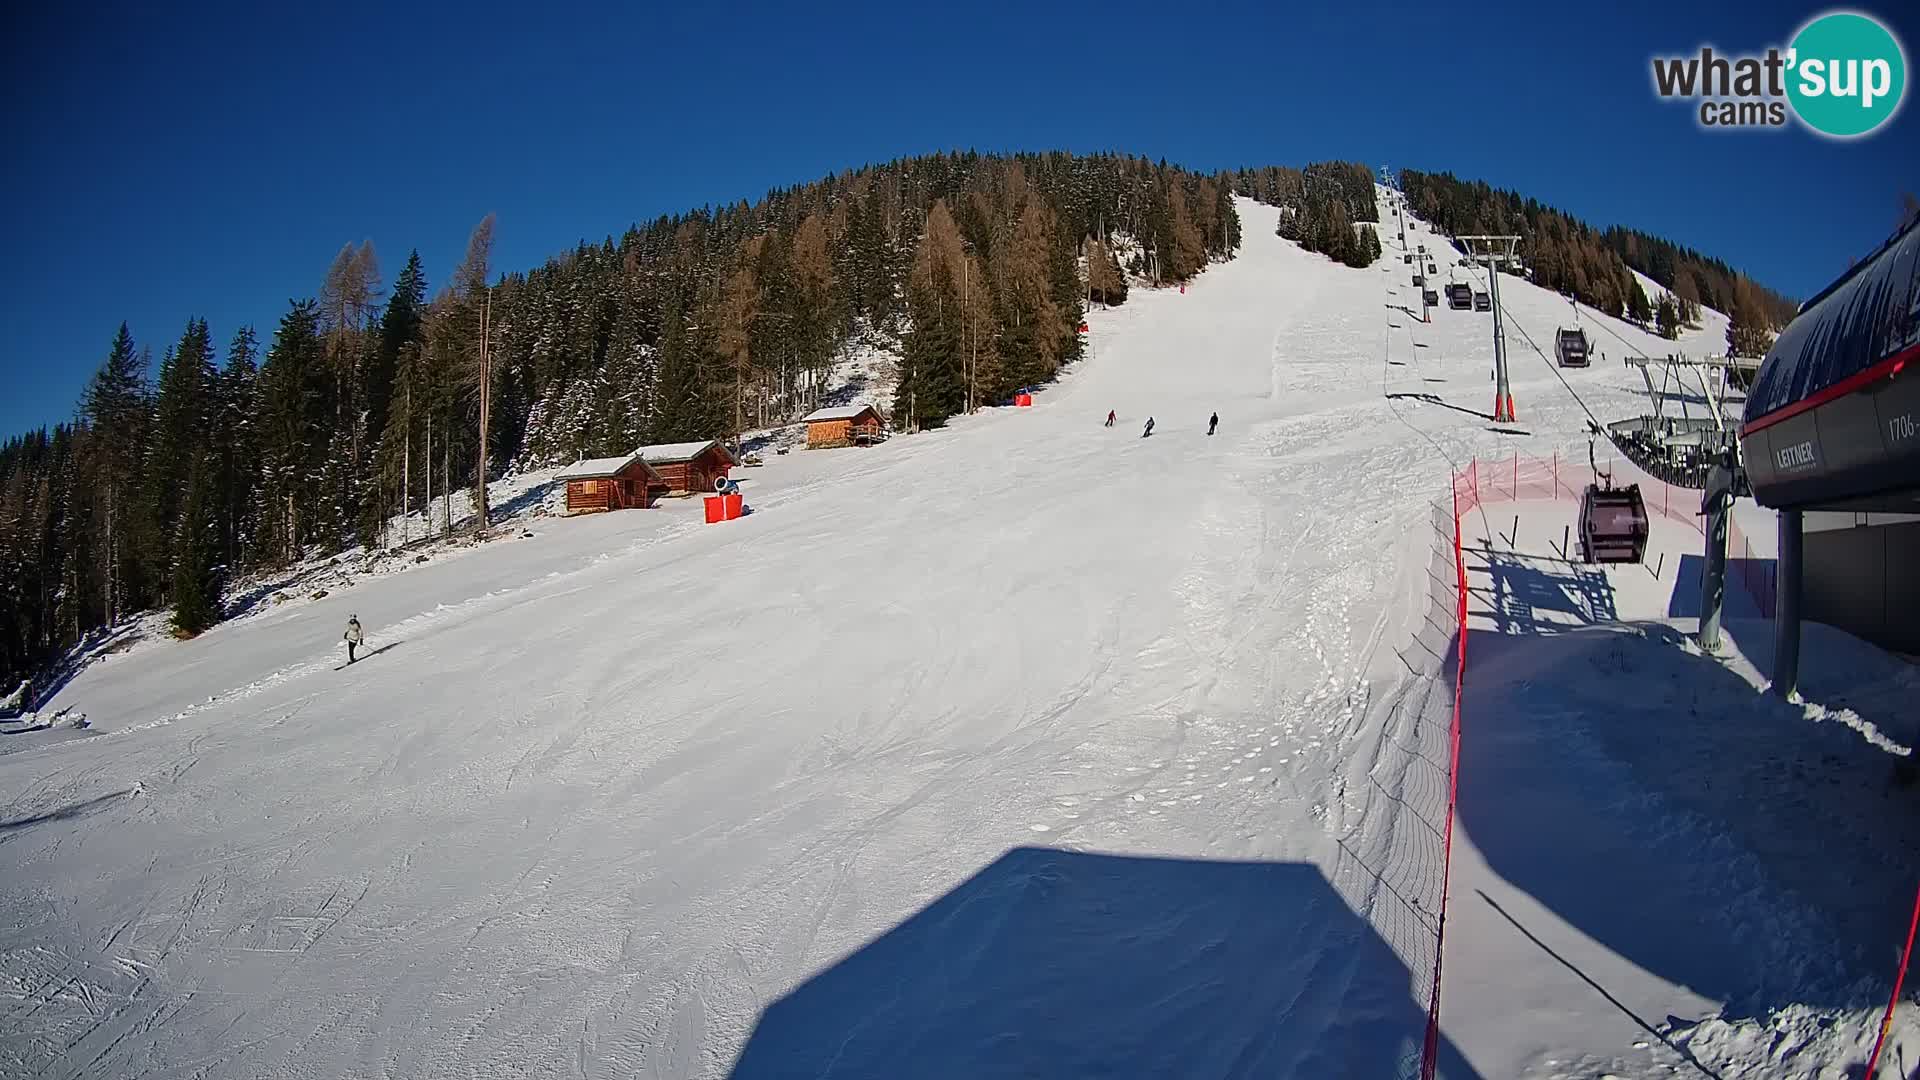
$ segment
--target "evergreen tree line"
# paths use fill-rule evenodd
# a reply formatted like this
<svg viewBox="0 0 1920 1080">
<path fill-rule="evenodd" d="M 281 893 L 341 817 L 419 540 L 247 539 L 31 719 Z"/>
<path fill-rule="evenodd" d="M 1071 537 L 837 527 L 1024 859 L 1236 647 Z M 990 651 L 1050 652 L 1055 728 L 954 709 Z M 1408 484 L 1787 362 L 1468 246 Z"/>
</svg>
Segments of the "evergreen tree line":
<svg viewBox="0 0 1920 1080">
<path fill-rule="evenodd" d="M 834 356 L 857 334 L 877 339 L 903 355 L 893 424 L 923 428 L 1046 379 L 1080 354 L 1085 305 L 1125 301 L 1129 273 L 1161 284 L 1184 281 L 1240 244 L 1229 181 L 1127 156 L 953 154 L 898 160 L 717 208 L 657 219 L 519 274 L 492 274 L 492 218 L 477 226 L 453 278 L 435 295 L 416 252 L 388 287 L 371 243 L 343 247 L 313 297 L 291 301 L 267 343 L 243 326 L 220 346 L 204 319 L 192 319 L 157 364 L 123 324 L 70 422 L 9 440 L 0 451 L 0 680 L 16 681 L 95 632 L 139 612 L 168 605 L 178 634 L 193 635 L 220 619 L 222 594 L 239 576 L 352 547 L 396 544 L 424 532 L 388 528 L 395 514 L 423 512 L 451 530 L 453 492 L 467 488 L 481 507 L 484 481 L 505 471 L 629 451 L 643 443 L 733 437 L 743 430 L 793 420 L 819 403 Z"/>
<path fill-rule="evenodd" d="M 1380 257 L 1382 250 L 1376 227 L 1361 223 L 1378 223 L 1378 204 L 1372 171 L 1363 164 L 1347 162 L 1313 163 L 1300 170 L 1278 167 L 1241 171 L 1232 175 L 1233 192 L 1281 209 L 1277 235 L 1356 269 L 1370 265 Z"/>
<path fill-rule="evenodd" d="M 1536 200 L 1478 182 L 1462 181 L 1451 174 L 1402 170 L 1400 183 L 1413 211 L 1449 235 L 1506 234 L 1522 236 L 1519 252 L 1534 283 L 1563 293 L 1596 310 L 1647 325 L 1671 340 L 1685 327 L 1698 324 L 1702 306 L 1725 312 L 1729 317 L 1728 349 L 1743 355 L 1763 355 L 1775 332 L 1793 318 L 1796 302 L 1749 279 L 1721 261 L 1647 233 L 1616 226 L 1602 231 Z M 1638 271 L 1668 290 L 1657 305 L 1650 301 L 1631 271 Z"/>
</svg>

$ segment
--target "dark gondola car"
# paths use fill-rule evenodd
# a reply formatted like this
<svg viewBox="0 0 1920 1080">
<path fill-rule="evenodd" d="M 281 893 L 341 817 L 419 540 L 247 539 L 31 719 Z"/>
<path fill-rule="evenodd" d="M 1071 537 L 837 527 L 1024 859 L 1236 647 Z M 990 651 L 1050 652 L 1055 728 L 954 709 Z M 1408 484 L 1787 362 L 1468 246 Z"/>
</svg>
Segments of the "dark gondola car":
<svg viewBox="0 0 1920 1080">
<path fill-rule="evenodd" d="M 1475 291 L 1473 295 L 1473 306 L 1475 311 L 1482 312 L 1486 312 L 1491 310 L 1491 302 L 1489 293 L 1484 291 Z"/>
<path fill-rule="evenodd" d="M 1560 367 L 1586 367 L 1590 365 L 1589 342 L 1583 328 L 1575 327 L 1563 327 L 1558 330 L 1555 342 L 1556 361 Z"/>
<path fill-rule="evenodd" d="M 1437 306 L 1439 302 L 1438 292 L 1432 288 L 1427 288 L 1423 290 L 1423 301 L 1426 306 L 1431 307 Z"/>
<path fill-rule="evenodd" d="M 1757 502 L 1775 508 L 1806 507 L 1896 513 L 1920 513 L 1920 222 L 1901 231 L 1877 252 L 1806 303 L 1770 349 L 1750 388 L 1741 430 L 1744 460 Z"/>
<path fill-rule="evenodd" d="M 1471 307 L 1473 299 L 1473 292 L 1471 286 L 1463 283 L 1452 283 L 1447 286 L 1448 307 L 1455 310 L 1465 310 Z"/>
<path fill-rule="evenodd" d="M 1427 273 L 1431 275 L 1437 272 L 1437 266 L 1432 262 L 1427 263 Z"/>
<path fill-rule="evenodd" d="M 1608 478 L 1606 482 L 1589 484 L 1583 494 L 1579 520 L 1579 530 L 1583 561 L 1589 563 L 1640 563 L 1643 559 L 1650 528 L 1648 516 L 1637 484 L 1615 489 Z"/>
</svg>

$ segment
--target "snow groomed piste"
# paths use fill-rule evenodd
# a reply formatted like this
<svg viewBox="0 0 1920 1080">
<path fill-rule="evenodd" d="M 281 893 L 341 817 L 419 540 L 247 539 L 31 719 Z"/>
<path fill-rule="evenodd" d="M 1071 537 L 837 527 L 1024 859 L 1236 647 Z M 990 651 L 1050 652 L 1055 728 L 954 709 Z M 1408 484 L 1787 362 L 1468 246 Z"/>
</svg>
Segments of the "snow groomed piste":
<svg viewBox="0 0 1920 1080">
<path fill-rule="evenodd" d="M 1409 319 L 1399 260 L 1350 271 L 1275 238 L 1275 210 L 1241 201 L 1246 248 L 1182 292 L 1145 290 L 1088 320 L 1092 357 L 1031 401 L 854 453 L 789 454 L 753 472 L 752 514 L 706 529 L 698 502 L 526 524 L 534 534 L 180 642 L 146 644 L 86 670 L 60 693 L 97 722 L 84 737 L 0 753 L 0 904 L 15 917 L 0 929 L 0 1073 L 36 1076 L 1410 1076 L 1427 1056 L 1441 1076 L 1668 1076 L 1699 1063 L 1719 1075 L 1799 1077 L 1837 1064 L 1873 1021 L 1857 1004 L 1875 910 L 1821 891 L 1804 848 L 1871 876 L 1896 836 L 1886 823 L 1808 840 L 1849 806 L 1824 795 L 1761 811 L 1766 843 L 1738 818 L 1770 773 L 1725 732 L 1782 752 L 1812 737 L 1852 775 L 1861 727 L 1754 709 L 1750 669 L 1696 658 L 1664 637 L 1692 531 L 1656 515 L 1646 565 L 1571 574 L 1551 550 L 1572 515 L 1565 501 L 1519 500 L 1514 519 L 1463 515 L 1457 574 L 1448 484 L 1477 462 L 1585 453 L 1584 412 L 1522 336 L 1546 342 L 1564 301 L 1503 281 L 1519 422 L 1488 419 L 1487 314 L 1450 308 Z M 1636 688 L 1642 739 L 1659 723 L 1665 753 L 1589 722 L 1593 670 Z M 1590 408 L 1634 414 L 1636 377 L 1602 358 L 1564 374 Z M 1908 686 L 1841 642 L 1828 645 L 1847 662 L 1855 722 Z M 1425 1052 L 1448 829 L 1454 862 L 1440 1028 Z M 338 674 L 331 648 L 350 609 L 381 654 Z M 1447 815 L 1454 693 L 1462 714 L 1458 828 Z M 1449 679 L 1459 621 L 1434 605 L 1468 608 L 1468 681 Z M 1607 319 L 1607 333 L 1652 351 L 1652 336 Z"/>
</svg>

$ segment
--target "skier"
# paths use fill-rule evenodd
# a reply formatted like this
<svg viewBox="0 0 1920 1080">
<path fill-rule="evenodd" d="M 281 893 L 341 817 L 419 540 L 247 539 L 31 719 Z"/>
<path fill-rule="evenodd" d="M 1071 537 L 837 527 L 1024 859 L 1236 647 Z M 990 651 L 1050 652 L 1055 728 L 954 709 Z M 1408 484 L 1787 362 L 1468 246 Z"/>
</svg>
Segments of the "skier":
<svg viewBox="0 0 1920 1080">
<path fill-rule="evenodd" d="M 1105 422 L 1105 426 L 1110 428 L 1115 426 L 1116 418 L 1116 412 L 1110 409 Z"/>
<path fill-rule="evenodd" d="M 1154 419 L 1150 416 L 1147 420 L 1142 434 L 1142 438 L 1150 436 L 1154 426 Z"/>
<path fill-rule="evenodd" d="M 357 647 L 363 642 L 363 634 L 361 626 L 357 619 L 357 615 L 350 614 L 343 637 L 347 645 L 349 656 L 349 664 L 355 662 L 355 654 Z"/>
<path fill-rule="evenodd" d="M 1219 420 L 1219 418 L 1216 411 L 1210 417 L 1207 435 L 1211 436 L 1215 433 Z"/>
</svg>

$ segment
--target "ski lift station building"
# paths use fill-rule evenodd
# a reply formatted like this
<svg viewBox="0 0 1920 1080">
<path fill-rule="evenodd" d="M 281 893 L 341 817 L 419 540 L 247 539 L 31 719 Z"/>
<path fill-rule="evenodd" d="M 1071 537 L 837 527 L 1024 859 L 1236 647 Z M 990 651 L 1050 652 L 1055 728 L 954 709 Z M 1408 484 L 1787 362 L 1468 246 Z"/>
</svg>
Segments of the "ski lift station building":
<svg viewBox="0 0 1920 1080">
<path fill-rule="evenodd" d="M 565 484 L 566 511 L 570 514 L 650 507 L 665 481 L 637 452 L 625 456 L 577 461 L 559 472 L 555 478 Z"/>
<path fill-rule="evenodd" d="M 715 480 L 727 477 L 729 469 L 736 464 L 734 458 L 722 444 L 715 440 L 705 440 L 680 443 L 644 446 L 637 452 L 660 477 L 656 492 L 672 495 L 713 492 Z"/>
<path fill-rule="evenodd" d="M 877 409 L 872 404 L 859 404 L 818 410 L 804 417 L 808 449 L 866 445 L 879 441 L 883 436 L 883 422 Z"/>
<path fill-rule="evenodd" d="M 1740 430 L 1743 460 L 1755 500 L 1778 511 L 1780 534 L 1776 615 L 1775 686 L 1793 689 L 1800 618 L 1832 624 L 1898 653 L 1920 654 L 1920 497 L 1920 223 L 1910 225 L 1806 304 L 1768 351 L 1749 393 Z"/>
</svg>

